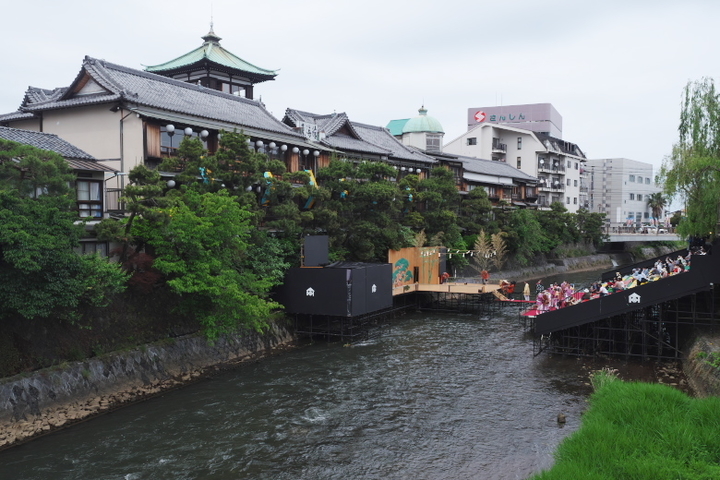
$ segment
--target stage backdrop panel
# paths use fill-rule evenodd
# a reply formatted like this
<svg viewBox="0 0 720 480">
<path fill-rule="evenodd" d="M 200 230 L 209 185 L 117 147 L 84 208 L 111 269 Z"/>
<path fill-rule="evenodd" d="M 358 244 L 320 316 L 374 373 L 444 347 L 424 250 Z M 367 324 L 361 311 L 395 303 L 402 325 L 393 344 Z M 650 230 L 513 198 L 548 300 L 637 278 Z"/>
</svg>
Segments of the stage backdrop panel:
<svg viewBox="0 0 720 480">
<path fill-rule="evenodd" d="M 392 267 L 392 278 L 393 286 L 395 287 L 417 283 L 424 284 L 440 284 L 441 269 L 444 268 L 445 251 L 444 247 L 411 247 L 398 250 L 388 250 L 388 260 Z"/>
</svg>

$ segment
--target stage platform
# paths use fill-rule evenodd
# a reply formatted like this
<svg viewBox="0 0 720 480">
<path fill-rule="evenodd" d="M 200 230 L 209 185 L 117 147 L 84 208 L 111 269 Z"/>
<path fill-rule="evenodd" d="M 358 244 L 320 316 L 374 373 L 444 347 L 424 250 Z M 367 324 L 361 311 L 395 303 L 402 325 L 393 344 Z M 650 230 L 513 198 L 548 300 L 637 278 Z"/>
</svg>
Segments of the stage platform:
<svg viewBox="0 0 720 480">
<path fill-rule="evenodd" d="M 500 289 L 499 284 L 488 284 L 484 285 L 479 283 L 459 283 L 450 282 L 441 284 L 421 284 L 417 283 L 413 284 L 398 286 L 393 288 L 393 296 L 416 292 L 456 293 L 471 294 L 478 294 L 491 293 Z"/>
</svg>

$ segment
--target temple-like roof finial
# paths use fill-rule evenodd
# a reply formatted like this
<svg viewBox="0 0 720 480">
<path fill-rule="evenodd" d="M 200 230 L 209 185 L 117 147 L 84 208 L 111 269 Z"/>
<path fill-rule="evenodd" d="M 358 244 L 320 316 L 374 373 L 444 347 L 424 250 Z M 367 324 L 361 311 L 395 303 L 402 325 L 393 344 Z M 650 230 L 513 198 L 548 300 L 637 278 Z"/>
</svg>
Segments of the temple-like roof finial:
<svg viewBox="0 0 720 480">
<path fill-rule="evenodd" d="M 221 37 L 217 36 L 214 32 L 214 24 L 213 19 L 211 14 L 210 31 L 205 36 L 201 37 L 204 41 L 206 43 L 213 43 L 219 45 L 219 41 L 221 40 Z"/>
</svg>

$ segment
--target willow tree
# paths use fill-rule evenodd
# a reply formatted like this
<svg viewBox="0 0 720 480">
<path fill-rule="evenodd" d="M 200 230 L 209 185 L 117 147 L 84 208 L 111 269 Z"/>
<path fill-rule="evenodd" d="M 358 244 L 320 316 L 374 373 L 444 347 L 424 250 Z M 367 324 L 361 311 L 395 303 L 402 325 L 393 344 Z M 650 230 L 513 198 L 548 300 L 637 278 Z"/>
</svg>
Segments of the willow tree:
<svg viewBox="0 0 720 480">
<path fill-rule="evenodd" d="M 678 196 L 684 198 L 686 205 L 686 215 L 677 227 L 678 233 L 685 236 L 713 236 L 718 222 L 718 206 L 720 202 L 720 103 L 713 79 L 704 78 L 699 81 L 691 82 L 684 88 L 679 128 L 679 139 L 670 157 L 666 158 L 660 172 L 660 179 L 665 183 L 665 193 L 671 197 Z"/>
</svg>

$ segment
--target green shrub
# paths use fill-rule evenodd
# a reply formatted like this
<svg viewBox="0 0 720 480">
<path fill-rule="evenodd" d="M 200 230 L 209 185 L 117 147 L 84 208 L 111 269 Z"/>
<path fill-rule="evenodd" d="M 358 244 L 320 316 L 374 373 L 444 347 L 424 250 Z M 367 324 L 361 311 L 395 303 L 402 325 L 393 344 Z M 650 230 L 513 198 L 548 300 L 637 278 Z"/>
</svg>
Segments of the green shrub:
<svg viewBox="0 0 720 480">
<path fill-rule="evenodd" d="M 590 398 L 590 407 L 583 417 L 581 428 L 562 442 L 555 453 L 556 463 L 554 467 L 533 477 L 537 480 L 572 479 L 634 480 L 689 479 L 707 480 L 720 478 L 720 414 L 720 398 L 714 397 L 702 399 L 691 398 L 682 392 L 666 385 L 618 381 L 614 375 L 601 371 L 592 376 L 596 390 Z"/>
</svg>

